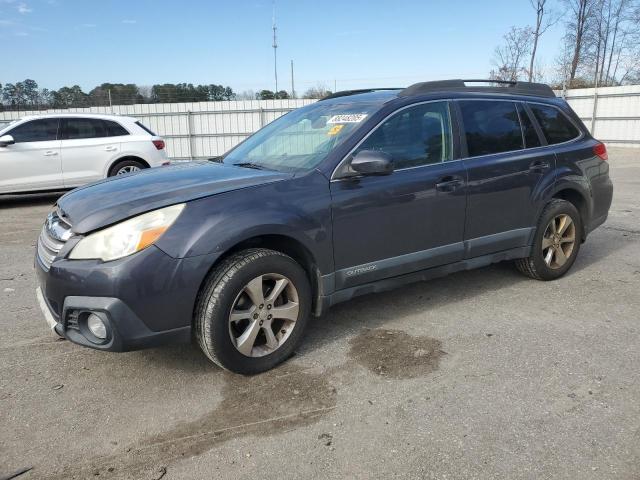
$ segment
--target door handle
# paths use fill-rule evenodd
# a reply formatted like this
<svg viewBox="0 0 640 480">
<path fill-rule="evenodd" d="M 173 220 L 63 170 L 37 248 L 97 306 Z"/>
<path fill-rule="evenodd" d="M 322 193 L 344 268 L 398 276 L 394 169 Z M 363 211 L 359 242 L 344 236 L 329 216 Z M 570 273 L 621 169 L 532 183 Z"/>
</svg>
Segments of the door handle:
<svg viewBox="0 0 640 480">
<path fill-rule="evenodd" d="M 532 172 L 542 172 L 550 168 L 550 164 L 549 162 L 537 160 L 537 161 L 532 162 L 529 166 L 529 171 Z"/>
<path fill-rule="evenodd" d="M 44 156 L 54 156 L 58 154 L 58 152 L 53 150 L 49 150 L 44 152 Z"/>
<path fill-rule="evenodd" d="M 108 152 L 115 151 L 117 150 L 117 147 L 113 146 L 106 146 L 105 149 L 105 151 L 110 151 Z"/>
<path fill-rule="evenodd" d="M 436 190 L 443 192 L 451 192 L 455 190 L 459 187 L 463 185 L 463 180 L 461 177 L 448 175 L 449 176 L 442 177 L 436 184 Z"/>
</svg>

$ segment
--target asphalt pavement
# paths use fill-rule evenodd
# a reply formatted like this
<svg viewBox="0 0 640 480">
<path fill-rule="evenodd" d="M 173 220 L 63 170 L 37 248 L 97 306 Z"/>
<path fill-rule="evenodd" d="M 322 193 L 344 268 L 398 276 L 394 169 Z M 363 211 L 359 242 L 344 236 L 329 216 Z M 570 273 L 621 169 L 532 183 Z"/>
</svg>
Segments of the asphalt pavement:
<svg viewBox="0 0 640 480">
<path fill-rule="evenodd" d="M 291 361 L 268 373 L 248 378 L 227 373 L 210 363 L 195 346 L 168 347 L 128 353 L 102 353 L 59 340 L 51 334 L 35 301 L 34 247 L 42 222 L 58 195 L 0 196 L 0 477 L 31 466 L 19 479 L 243 479 L 362 479 L 379 478 L 470 479 L 640 479 L 640 149 L 609 149 L 615 192 L 608 222 L 589 236 L 570 274 L 555 282 L 539 282 L 522 277 L 508 262 L 357 299 L 338 306 L 313 321 L 303 344 Z"/>
</svg>

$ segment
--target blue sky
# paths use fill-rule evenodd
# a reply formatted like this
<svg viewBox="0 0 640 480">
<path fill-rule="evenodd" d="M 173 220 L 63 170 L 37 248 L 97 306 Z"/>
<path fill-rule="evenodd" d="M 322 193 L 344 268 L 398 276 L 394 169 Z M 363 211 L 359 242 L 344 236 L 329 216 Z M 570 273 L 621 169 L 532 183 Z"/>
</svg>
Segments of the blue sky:
<svg viewBox="0 0 640 480">
<path fill-rule="evenodd" d="M 32 78 L 42 87 L 56 88 L 77 83 L 87 91 L 101 82 L 151 84 L 158 83 L 221 83 L 239 91 L 274 87 L 271 39 L 272 1 L 250 1 L 82 0 L 0 0 L 0 42 L 3 58 L 0 68 L 0 84 Z M 511 25 L 523 26 L 534 22 L 534 13 L 528 0 L 447 1 L 425 0 L 344 0 L 340 2 L 277 0 L 279 88 L 290 89 L 289 60 L 294 59 L 297 92 L 320 83 L 333 90 L 335 80 L 338 89 L 384 86 L 403 86 L 422 80 L 463 77 L 487 77 L 494 49 Z M 543 37 L 540 52 L 542 62 L 551 66 L 557 53 L 562 27 L 558 24 Z"/>
</svg>

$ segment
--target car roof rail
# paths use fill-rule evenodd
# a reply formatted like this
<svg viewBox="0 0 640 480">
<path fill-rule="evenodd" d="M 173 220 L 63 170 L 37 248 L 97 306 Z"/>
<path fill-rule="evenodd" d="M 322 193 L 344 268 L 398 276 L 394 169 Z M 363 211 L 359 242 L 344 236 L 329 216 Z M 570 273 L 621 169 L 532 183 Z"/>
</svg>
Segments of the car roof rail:
<svg viewBox="0 0 640 480">
<path fill-rule="evenodd" d="M 414 84 L 402 90 L 398 95 L 402 97 L 445 91 L 498 93 L 515 94 L 544 97 L 555 98 L 556 96 L 552 89 L 548 85 L 541 83 L 501 80 L 481 79 L 454 79 L 450 80 L 446 80 L 422 82 Z M 488 85 L 467 85 L 467 83 L 484 84 Z"/>
<path fill-rule="evenodd" d="M 390 87 L 386 88 L 379 88 L 359 89 L 339 91 L 322 98 L 321 100 L 326 100 L 330 99 L 353 95 L 364 93 L 369 93 L 378 91 L 395 90 L 402 90 L 402 88 L 397 88 Z"/>
</svg>

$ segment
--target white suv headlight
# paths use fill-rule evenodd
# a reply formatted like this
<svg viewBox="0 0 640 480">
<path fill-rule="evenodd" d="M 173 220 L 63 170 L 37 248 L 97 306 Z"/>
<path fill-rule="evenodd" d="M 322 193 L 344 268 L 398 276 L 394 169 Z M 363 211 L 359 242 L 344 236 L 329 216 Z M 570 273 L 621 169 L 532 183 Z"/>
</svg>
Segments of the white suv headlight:
<svg viewBox="0 0 640 480">
<path fill-rule="evenodd" d="M 185 204 L 178 204 L 149 212 L 132 218 L 110 227 L 96 232 L 85 237 L 74 247 L 69 256 L 70 259 L 99 259 L 106 261 L 118 259 L 135 253 L 155 243 L 161 236 L 174 222 L 184 208 Z"/>
</svg>

